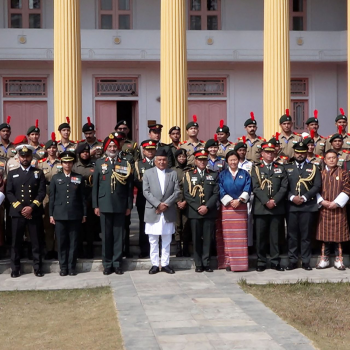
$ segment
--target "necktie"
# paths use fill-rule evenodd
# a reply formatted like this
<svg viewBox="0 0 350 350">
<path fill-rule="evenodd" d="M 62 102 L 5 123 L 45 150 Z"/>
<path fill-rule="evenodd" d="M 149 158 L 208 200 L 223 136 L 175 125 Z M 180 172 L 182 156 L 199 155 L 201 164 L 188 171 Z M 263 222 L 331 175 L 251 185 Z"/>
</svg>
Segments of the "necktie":
<svg viewBox="0 0 350 350">
<path fill-rule="evenodd" d="M 302 167 L 301 164 L 298 164 L 298 171 L 300 175 L 302 171 Z"/>
</svg>

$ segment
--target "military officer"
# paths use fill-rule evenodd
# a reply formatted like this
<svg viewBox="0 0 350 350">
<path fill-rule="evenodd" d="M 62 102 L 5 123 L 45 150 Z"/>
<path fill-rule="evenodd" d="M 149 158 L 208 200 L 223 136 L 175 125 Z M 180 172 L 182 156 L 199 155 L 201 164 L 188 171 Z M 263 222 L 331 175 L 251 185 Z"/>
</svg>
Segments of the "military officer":
<svg viewBox="0 0 350 350">
<path fill-rule="evenodd" d="M 302 136 L 297 133 L 292 131 L 292 119 L 289 113 L 289 109 L 286 109 L 286 114 L 282 115 L 279 121 L 281 129 L 281 133 L 280 133 L 279 137 L 281 152 L 282 153 L 290 158 L 294 155 L 293 145 L 298 143 L 301 141 L 301 137 Z"/>
<path fill-rule="evenodd" d="M 308 163 L 314 164 L 320 169 L 318 170 L 323 170 L 324 166 L 324 162 L 323 161 L 324 157 L 320 155 L 314 153 L 315 151 L 314 132 L 312 128 L 310 132 L 310 137 L 304 138 L 303 142 L 307 147 L 308 148 L 307 153 L 307 157 L 305 161 Z"/>
<path fill-rule="evenodd" d="M 217 155 L 224 158 L 228 152 L 234 149 L 234 143 L 228 140 L 230 133 L 229 127 L 226 125 L 224 125 L 224 120 L 220 120 L 220 122 L 219 126 L 216 130 L 216 132 L 218 140 L 219 149 Z"/>
<path fill-rule="evenodd" d="M 0 260 L 1 258 L 2 248 L 5 244 L 5 235 L 4 216 L 5 212 L 4 211 L 4 207 L 3 202 L 5 198 L 5 191 L 4 186 L 5 188 L 6 174 L 6 158 L 0 157 Z"/>
<path fill-rule="evenodd" d="M 44 144 L 40 144 L 39 142 L 40 134 L 40 129 L 38 125 L 38 119 L 36 119 L 35 125 L 29 127 L 27 132 L 27 136 L 29 140 L 29 144 L 34 147 L 33 156 L 33 157 L 37 159 L 41 159 L 45 157 L 45 151 Z"/>
<path fill-rule="evenodd" d="M 7 160 L 6 167 L 7 174 L 10 170 L 11 171 L 20 167 L 19 157 L 15 149 L 13 149 L 14 155 L 14 156 Z M 14 139 L 13 143 L 14 147 L 16 147 L 22 144 L 28 144 L 28 140 L 26 136 L 24 135 L 19 135 Z M 32 166 L 36 167 L 37 161 L 36 163 L 36 159 L 33 158 L 31 164 Z"/>
<path fill-rule="evenodd" d="M 315 147 L 314 152 L 315 155 L 323 156 L 325 151 L 326 143 L 326 138 L 318 134 L 319 125 L 318 112 L 317 110 L 314 110 L 314 116 L 307 119 L 306 123 L 309 134 L 310 136 L 312 131 L 313 131 L 314 147 Z"/>
<path fill-rule="evenodd" d="M 11 130 L 10 122 L 11 118 L 12 117 L 8 116 L 6 122 L 0 124 L 0 139 L 1 137 L 0 144 L 0 155 L 1 157 L 10 158 L 14 156 L 16 154 L 15 147 L 11 141 L 10 142 Z"/>
<path fill-rule="evenodd" d="M 107 155 L 96 162 L 93 180 L 92 202 L 95 214 L 100 217 L 102 232 L 102 258 L 104 269 L 104 274 L 108 275 L 114 272 L 117 274 L 123 274 L 122 265 L 122 258 L 124 227 L 125 216 L 129 215 L 133 206 L 133 179 L 131 165 L 126 161 L 119 158 L 118 155 L 121 150 L 120 141 L 126 138 L 125 133 L 116 132 L 108 136 L 104 141 L 103 151 Z"/>
<path fill-rule="evenodd" d="M 58 130 L 61 136 L 61 140 L 57 143 L 58 152 L 59 154 L 66 151 L 74 153 L 75 151 L 76 146 L 77 146 L 75 142 L 70 140 L 69 138 L 71 133 L 70 121 L 69 117 L 66 117 L 66 122 L 59 125 Z"/>
<path fill-rule="evenodd" d="M 96 138 L 95 133 L 96 135 L 95 126 L 91 121 L 90 117 L 87 117 L 87 123 L 84 124 L 82 128 L 82 132 L 84 133 L 85 139 L 82 140 L 77 143 L 79 144 L 84 143 L 88 145 L 90 150 L 90 153 L 92 161 L 96 161 L 97 159 L 101 158 L 102 154 L 103 143 L 102 140 Z"/>
<path fill-rule="evenodd" d="M 214 235 L 215 221 L 217 217 L 217 202 L 219 199 L 219 191 L 218 178 L 219 174 L 206 168 L 208 161 L 208 153 L 205 149 L 194 152 L 195 162 L 195 169 L 187 172 L 184 181 L 184 195 L 187 203 L 188 217 L 191 227 L 194 252 L 194 258 L 196 267 L 195 272 L 201 272 L 205 271 L 214 272 L 210 267 L 210 257 L 212 237 Z"/>
<path fill-rule="evenodd" d="M 289 158 L 288 156 L 284 155 L 285 154 L 281 152 L 280 148 L 280 144 L 279 137 L 280 133 L 277 132 L 268 142 L 268 143 L 272 143 L 275 147 L 275 151 L 274 162 L 281 164 L 286 164 Z"/>
<path fill-rule="evenodd" d="M 343 108 L 340 108 L 340 113 L 335 119 L 335 124 L 338 131 L 339 133 L 340 127 L 342 128 L 341 135 L 343 140 L 343 144 L 342 149 L 350 149 L 350 134 L 346 132 L 346 129 L 348 124 L 347 117 L 344 112 Z M 331 139 L 333 135 L 330 135 L 327 139 L 325 148 L 325 152 L 332 148 L 331 141 Z"/>
<path fill-rule="evenodd" d="M 335 150 L 337 153 L 338 157 L 338 161 L 337 166 L 342 167 L 344 163 L 345 162 L 350 159 L 349 155 L 350 151 L 346 149 L 343 149 L 344 140 L 342 134 L 342 128 L 340 125 L 339 128 L 338 133 L 335 134 L 327 140 L 331 146 L 331 148 Z"/>
<path fill-rule="evenodd" d="M 20 167 L 10 172 L 7 179 L 7 189 L 6 194 L 11 206 L 9 214 L 12 219 L 12 238 L 11 261 L 11 269 L 12 267 L 11 277 L 15 278 L 20 276 L 20 250 L 23 239 L 23 234 L 28 227 L 32 245 L 33 266 L 35 276 L 39 277 L 43 276 L 42 269 L 41 243 L 42 227 L 42 202 L 45 196 L 45 178 L 42 171 L 31 166 L 33 147 L 28 145 L 19 145 L 16 149 L 19 155 Z"/>
<path fill-rule="evenodd" d="M 91 150 L 90 146 L 86 143 L 80 143 L 76 149 L 76 161 L 73 166 L 72 172 L 82 175 L 84 182 L 85 186 L 85 198 L 87 211 L 87 215 L 86 221 L 81 227 L 79 236 L 78 247 L 78 258 L 80 254 L 89 259 L 93 259 L 93 245 L 95 234 L 99 233 L 99 222 L 98 218 L 94 213 L 92 206 L 92 188 L 94 169 L 95 163 L 92 161 Z M 83 241 L 86 241 L 86 249 L 85 254 L 83 248 Z"/>
<path fill-rule="evenodd" d="M 57 143 L 54 132 L 52 132 L 51 137 L 52 138 L 45 143 L 45 149 L 47 153 L 47 157 L 39 160 L 38 164 L 38 168 L 43 171 L 45 177 L 46 189 L 46 195 L 43 202 L 44 215 L 43 220 L 45 236 L 45 259 L 57 259 L 58 257 L 57 251 L 55 249 L 55 226 L 50 223 L 49 206 L 49 190 L 51 181 L 53 176 L 58 173 L 62 173 L 63 171 L 62 165 L 60 160 L 57 155 Z"/>
<path fill-rule="evenodd" d="M 61 160 L 63 172 L 55 174 L 52 178 L 50 185 L 50 198 L 49 207 L 50 223 L 55 225 L 57 239 L 58 253 L 58 258 L 60 266 L 60 276 L 73 276 L 77 274 L 76 269 L 78 246 L 78 240 L 81 224 L 85 222 L 87 213 L 85 195 L 85 182 L 83 176 L 72 171 L 73 164 L 75 159 L 75 153 L 65 151 L 61 153 Z"/>
<path fill-rule="evenodd" d="M 226 161 L 220 157 L 217 156 L 218 150 L 219 150 L 219 146 L 218 142 L 217 135 L 215 134 L 213 139 L 210 139 L 206 142 L 205 147 L 208 153 L 208 158 L 207 169 L 209 169 L 216 172 L 221 172 L 221 171 L 226 169 L 227 167 Z"/>
<path fill-rule="evenodd" d="M 318 210 L 318 206 L 316 196 L 321 190 L 321 173 L 316 165 L 306 162 L 308 146 L 304 143 L 300 142 L 294 146 L 294 157 L 293 161 L 284 166 L 288 177 L 287 214 L 287 229 L 288 251 L 289 264 L 286 270 L 292 270 L 297 268 L 298 256 L 298 236 L 300 236 L 300 243 L 302 263 L 302 268 L 308 271 L 312 270 L 310 265 L 311 253 L 311 236 L 315 222 L 315 216 Z"/>
<path fill-rule="evenodd" d="M 146 170 L 154 167 L 154 158 L 156 151 L 156 147 L 157 143 L 149 138 L 148 140 L 144 140 L 141 144 L 141 148 L 143 153 L 143 159 L 139 160 L 135 163 L 134 180 L 134 185 L 137 189 L 136 205 L 138 213 L 139 219 L 139 243 L 140 251 L 139 258 L 143 259 L 149 257 L 150 247 L 148 236 L 145 233 L 145 226 L 144 217 L 146 201 L 145 197 L 143 195 L 143 175 Z"/>
<path fill-rule="evenodd" d="M 181 131 L 180 127 L 176 126 L 174 126 L 169 129 L 169 136 L 172 141 L 173 142 L 169 143 L 169 146 L 172 152 L 173 156 L 175 160 L 175 165 L 177 165 L 176 160 L 175 153 L 178 148 L 180 148 Z"/>
<path fill-rule="evenodd" d="M 185 141 L 180 143 L 180 147 L 186 150 L 187 154 L 187 163 L 190 165 L 194 165 L 194 158 L 195 160 L 194 153 L 198 150 L 203 149 L 205 146 L 205 141 L 201 140 L 198 139 L 199 128 L 199 124 L 197 122 L 197 116 L 193 114 L 193 120 L 186 125 L 186 131 L 188 136 L 188 140 Z"/>
<path fill-rule="evenodd" d="M 259 137 L 256 133 L 257 129 L 257 122 L 255 119 L 254 113 L 252 111 L 250 114 L 250 118 L 245 121 L 244 126 L 248 135 L 245 136 L 246 140 L 247 149 L 246 158 L 249 160 L 253 162 L 260 162 L 261 144 L 266 141 L 265 139 L 260 136 Z M 243 136 L 237 139 L 239 142 L 242 141 Z"/>
<path fill-rule="evenodd" d="M 140 159 L 140 150 L 137 144 L 134 140 L 128 139 L 127 137 L 130 131 L 126 121 L 124 120 L 120 120 L 115 127 L 115 131 L 117 132 L 121 132 L 126 134 L 126 138 L 122 147 L 122 151 L 128 153 L 126 154 L 131 154 L 134 161 L 135 162 Z"/>
<path fill-rule="evenodd" d="M 271 142 L 262 144 L 262 161 L 254 166 L 251 173 L 253 192 L 255 197 L 253 205 L 253 211 L 256 228 L 256 246 L 258 259 L 256 269 L 259 273 L 266 269 L 267 261 L 267 244 L 270 244 L 270 267 L 278 271 L 284 271 L 284 269 L 280 264 L 279 238 L 280 236 L 279 232 L 284 230 L 285 198 L 287 192 L 288 184 L 287 174 L 284 169 L 283 165 L 277 163 L 273 161 L 275 154 L 275 145 Z"/>
</svg>

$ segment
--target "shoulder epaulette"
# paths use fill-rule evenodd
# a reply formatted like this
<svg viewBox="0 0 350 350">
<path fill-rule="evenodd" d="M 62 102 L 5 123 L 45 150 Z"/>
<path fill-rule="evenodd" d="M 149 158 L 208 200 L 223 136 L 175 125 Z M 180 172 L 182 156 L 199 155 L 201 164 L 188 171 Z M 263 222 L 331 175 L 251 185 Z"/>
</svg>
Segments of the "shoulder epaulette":
<svg viewBox="0 0 350 350">
<path fill-rule="evenodd" d="M 327 137 L 327 138 L 331 138 L 333 135 L 332 134 Z"/>
<path fill-rule="evenodd" d="M 345 149 L 341 152 L 348 154 L 350 154 L 350 150 Z"/>
<path fill-rule="evenodd" d="M 105 162 L 107 162 L 109 158 L 107 156 L 105 159 Z"/>
<path fill-rule="evenodd" d="M 146 163 L 146 159 L 144 159 L 143 158 L 142 163 Z"/>
<path fill-rule="evenodd" d="M 318 136 L 321 138 L 325 139 L 327 138 L 321 135 Z"/>
<path fill-rule="evenodd" d="M 201 140 L 198 141 L 201 143 L 207 143 L 205 141 Z"/>
<path fill-rule="evenodd" d="M 266 142 L 266 139 L 260 136 L 258 136 L 258 139 L 263 141 Z"/>
<path fill-rule="evenodd" d="M 185 144 L 188 142 L 186 140 L 181 142 L 180 141 L 180 145 Z"/>
<path fill-rule="evenodd" d="M 44 162 L 48 159 L 46 158 L 42 158 L 44 159 L 40 159 L 39 162 L 40 163 Z"/>
<path fill-rule="evenodd" d="M 295 132 L 293 132 L 294 135 L 301 136 L 301 135 Z"/>
<path fill-rule="evenodd" d="M 280 158 L 284 160 L 286 160 L 290 158 L 287 156 L 280 155 Z"/>
<path fill-rule="evenodd" d="M 315 157 L 317 158 L 324 159 L 324 157 L 320 155 L 316 154 Z"/>
<path fill-rule="evenodd" d="M 99 139 L 96 140 L 99 142 L 103 142 L 103 140 Z"/>
<path fill-rule="evenodd" d="M 38 144 L 42 147 L 46 146 L 43 144 L 42 144 Z"/>
<path fill-rule="evenodd" d="M 238 137 L 237 140 L 239 141 L 243 139 L 243 137 Z"/>
<path fill-rule="evenodd" d="M 82 140 L 77 141 L 77 143 L 81 143 L 87 141 L 84 139 Z"/>
</svg>

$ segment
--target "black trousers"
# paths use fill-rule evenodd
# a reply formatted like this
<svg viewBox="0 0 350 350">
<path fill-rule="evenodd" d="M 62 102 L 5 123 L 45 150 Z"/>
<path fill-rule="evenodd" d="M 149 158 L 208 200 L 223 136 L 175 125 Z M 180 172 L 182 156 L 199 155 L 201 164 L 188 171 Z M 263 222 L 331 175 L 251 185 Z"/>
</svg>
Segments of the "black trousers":
<svg viewBox="0 0 350 350">
<path fill-rule="evenodd" d="M 29 233 L 32 245 L 33 267 L 35 269 L 41 268 L 42 262 L 42 233 L 43 229 L 42 218 L 40 215 L 39 217 L 35 217 L 29 220 L 22 217 L 12 217 L 12 238 L 11 261 L 11 266 L 12 270 L 20 270 L 20 253 L 23 241 L 23 236 L 27 227 Z"/>
<path fill-rule="evenodd" d="M 131 215 L 127 215 L 129 216 L 125 216 L 125 221 L 124 234 L 124 238 L 123 253 L 125 254 L 129 254 L 130 252 L 130 229 L 131 219 Z"/>
<path fill-rule="evenodd" d="M 270 262 L 276 265 L 280 263 L 279 238 L 279 233 L 283 227 L 284 221 L 284 215 L 254 215 L 254 218 L 256 230 L 256 244 L 257 254 L 258 258 L 257 263 L 258 266 L 266 266 L 267 262 L 267 242 L 269 242 L 270 250 Z"/>
<path fill-rule="evenodd" d="M 287 217 L 287 229 L 288 251 L 288 258 L 291 263 L 297 263 L 299 254 L 298 244 L 298 240 L 300 236 L 300 250 L 302 262 L 307 264 L 310 263 L 311 255 L 311 234 L 313 231 L 313 229 L 315 214 L 314 212 L 299 212 L 288 212 Z"/>
<path fill-rule="evenodd" d="M 142 255 L 149 255 L 150 253 L 150 247 L 148 235 L 145 234 L 145 224 L 144 219 L 145 207 L 143 206 L 137 206 L 137 208 L 139 219 L 139 243 L 140 251 Z"/>
<path fill-rule="evenodd" d="M 210 256 L 211 250 L 212 236 L 214 232 L 215 224 L 215 219 L 208 219 L 202 218 L 204 219 L 190 219 L 190 223 L 191 227 L 193 244 L 194 257 L 195 265 L 199 267 L 201 266 L 205 267 L 209 267 L 210 263 Z"/>
<path fill-rule="evenodd" d="M 55 232 L 56 232 L 58 251 L 58 257 L 61 270 L 71 270 L 75 269 L 76 265 L 78 249 L 78 244 L 79 234 L 81 227 L 81 220 L 55 220 L 56 224 L 55 226 L 56 228 Z"/>
<path fill-rule="evenodd" d="M 123 247 L 124 226 L 125 222 L 125 214 L 121 213 L 100 213 L 100 218 L 102 233 L 102 259 L 104 268 L 113 268 L 122 267 Z"/>
</svg>

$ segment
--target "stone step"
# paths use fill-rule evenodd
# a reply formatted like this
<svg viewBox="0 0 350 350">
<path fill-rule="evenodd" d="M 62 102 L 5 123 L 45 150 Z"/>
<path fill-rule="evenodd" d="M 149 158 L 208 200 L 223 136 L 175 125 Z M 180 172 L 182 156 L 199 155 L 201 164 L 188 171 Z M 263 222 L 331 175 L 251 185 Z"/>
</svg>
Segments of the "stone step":
<svg viewBox="0 0 350 350">
<path fill-rule="evenodd" d="M 86 272 L 94 272 L 103 271 L 102 260 L 100 259 L 78 259 L 77 266 L 77 273 Z M 150 259 L 142 259 L 132 258 L 130 259 L 124 259 L 123 264 L 123 268 L 125 271 L 140 270 L 149 270 L 151 267 L 151 263 Z M 193 258 L 178 258 L 174 256 L 171 256 L 170 261 L 170 266 L 176 270 L 194 269 L 195 266 Z M 58 261 L 52 260 L 43 260 L 43 270 L 45 273 L 54 272 L 59 272 L 60 270 Z M 21 269 L 22 273 L 32 273 L 32 260 L 22 259 L 21 262 Z M 0 260 L 0 273 L 7 274 L 11 272 L 10 263 L 10 259 Z M 256 255 L 249 255 L 249 268 L 256 268 Z M 319 259 L 319 255 L 313 255 L 311 259 L 311 266 L 315 267 Z M 288 257 L 284 254 L 281 258 L 281 266 L 288 266 Z M 217 267 L 217 257 L 212 257 L 210 266 L 215 270 Z M 350 255 L 344 255 L 344 264 L 348 267 L 350 263 Z M 330 257 L 331 266 L 333 266 L 334 260 L 334 256 Z M 301 267 L 301 261 L 299 261 L 299 267 Z"/>
</svg>

